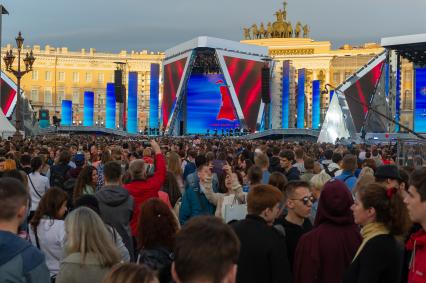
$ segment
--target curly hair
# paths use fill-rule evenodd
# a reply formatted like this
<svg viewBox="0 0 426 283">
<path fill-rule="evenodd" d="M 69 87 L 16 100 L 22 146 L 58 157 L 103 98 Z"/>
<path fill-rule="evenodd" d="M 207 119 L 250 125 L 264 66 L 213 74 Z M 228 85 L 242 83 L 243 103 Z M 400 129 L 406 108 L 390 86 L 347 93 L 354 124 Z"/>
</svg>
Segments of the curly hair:
<svg viewBox="0 0 426 283">
<path fill-rule="evenodd" d="M 177 218 L 165 203 L 161 200 L 157 198 L 153 198 L 143 203 L 141 207 L 138 224 L 138 233 L 137 238 L 138 248 L 142 249 L 143 248 L 147 249 L 161 246 L 173 251 L 175 236 L 178 230 Z"/>
<path fill-rule="evenodd" d="M 408 230 L 410 226 L 410 223 L 407 209 L 401 197 L 398 193 L 393 193 L 389 198 L 386 191 L 388 190 L 384 185 L 377 183 L 370 183 L 360 188 L 358 192 L 361 201 L 365 209 L 374 207 L 376 214 L 376 222 L 384 224 L 389 230 L 391 235 L 398 236 L 404 235 Z"/>
</svg>

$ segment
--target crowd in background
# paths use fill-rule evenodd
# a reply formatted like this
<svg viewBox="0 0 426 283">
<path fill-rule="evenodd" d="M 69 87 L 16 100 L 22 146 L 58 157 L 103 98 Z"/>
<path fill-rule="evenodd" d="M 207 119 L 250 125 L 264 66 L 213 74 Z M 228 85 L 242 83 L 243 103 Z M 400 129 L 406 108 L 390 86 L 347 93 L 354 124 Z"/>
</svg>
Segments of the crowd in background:
<svg viewBox="0 0 426 283">
<path fill-rule="evenodd" d="M 20 141 L 0 140 L 0 277 L 2 282 L 145 282 L 149 283 L 192 282 L 239 282 L 303 282 L 426 282 L 426 169 L 423 158 L 419 155 L 402 167 L 396 165 L 396 146 L 389 144 L 376 145 L 354 144 L 321 144 L 309 142 L 271 141 L 244 141 L 236 139 L 164 138 L 152 141 L 81 135 L 28 138 Z"/>
</svg>

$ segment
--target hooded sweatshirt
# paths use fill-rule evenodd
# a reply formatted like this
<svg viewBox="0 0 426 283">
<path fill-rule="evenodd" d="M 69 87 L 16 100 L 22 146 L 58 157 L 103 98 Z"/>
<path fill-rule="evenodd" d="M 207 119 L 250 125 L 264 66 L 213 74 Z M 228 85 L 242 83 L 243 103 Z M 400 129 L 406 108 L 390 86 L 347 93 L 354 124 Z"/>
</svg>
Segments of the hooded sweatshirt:
<svg viewBox="0 0 426 283">
<path fill-rule="evenodd" d="M 108 185 L 96 192 L 95 196 L 98 200 L 102 218 L 104 222 L 114 227 L 120 235 L 126 247 L 129 251 L 129 254 L 133 255 L 133 243 L 131 237 L 130 221 L 133 215 L 133 210 L 134 204 L 133 197 L 129 193 L 129 192 L 120 186 L 116 185 Z"/>
<path fill-rule="evenodd" d="M 340 180 L 333 179 L 326 183 L 320 197 L 315 225 L 314 229 L 306 234 L 300 239 L 296 250 L 294 268 L 294 276 L 295 282 L 306 283 L 311 282 L 340 283 L 344 272 L 351 263 L 354 256 L 362 240 L 358 227 L 354 222 L 352 212 L 350 208 L 353 203 L 353 199 L 346 185 Z"/>
<path fill-rule="evenodd" d="M 36 247 L 32 246 L 29 242 L 22 239 L 16 235 L 5 231 L 0 231 L 0 282 L 15 282 L 20 283 L 31 282 L 50 283 L 50 274 L 45 262 L 45 258 L 41 252 Z"/>
<path fill-rule="evenodd" d="M 422 229 L 411 236 L 406 245 L 407 250 L 412 251 L 413 255 L 410 263 L 409 268 L 408 282 L 411 283 L 426 282 L 426 232 Z"/>
</svg>

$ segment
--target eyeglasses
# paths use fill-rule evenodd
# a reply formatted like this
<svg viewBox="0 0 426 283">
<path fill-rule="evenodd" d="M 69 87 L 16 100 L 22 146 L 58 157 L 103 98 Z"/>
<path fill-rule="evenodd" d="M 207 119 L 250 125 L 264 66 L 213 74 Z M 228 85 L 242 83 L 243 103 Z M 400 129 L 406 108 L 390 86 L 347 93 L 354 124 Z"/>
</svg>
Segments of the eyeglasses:
<svg viewBox="0 0 426 283">
<path fill-rule="evenodd" d="M 316 200 L 315 197 L 311 196 L 306 196 L 300 199 L 292 199 L 290 200 L 295 200 L 302 201 L 304 205 L 307 205 L 309 201 L 310 202 L 313 204 Z"/>
</svg>

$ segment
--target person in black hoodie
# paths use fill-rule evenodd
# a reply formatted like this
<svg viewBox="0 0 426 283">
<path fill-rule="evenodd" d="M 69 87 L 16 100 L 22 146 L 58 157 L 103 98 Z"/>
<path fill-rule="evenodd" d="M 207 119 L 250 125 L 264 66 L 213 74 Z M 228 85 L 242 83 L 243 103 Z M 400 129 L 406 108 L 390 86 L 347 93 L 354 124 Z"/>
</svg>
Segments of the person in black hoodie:
<svg viewBox="0 0 426 283">
<path fill-rule="evenodd" d="M 133 214 L 133 210 L 134 202 L 128 191 L 123 188 L 120 184 L 121 170 L 120 164 L 114 161 L 109 161 L 104 166 L 104 176 L 105 184 L 103 188 L 95 193 L 95 197 L 98 199 L 102 220 L 115 228 L 122 238 L 125 245 L 128 250 L 132 261 L 134 253 L 133 241 L 131 235 L 130 225 L 129 224 Z"/>
<path fill-rule="evenodd" d="M 281 213 L 283 200 L 283 194 L 276 187 L 269 185 L 258 185 L 251 188 L 248 194 L 247 203 L 248 214 L 245 219 L 232 224 L 232 227 L 236 233 L 241 243 L 241 248 L 238 263 L 237 278 L 236 283 L 256 283 L 260 282 L 265 283 L 291 282 L 291 268 L 288 261 L 286 244 L 284 234 L 280 232 L 272 226 L 277 216 Z"/>
</svg>

